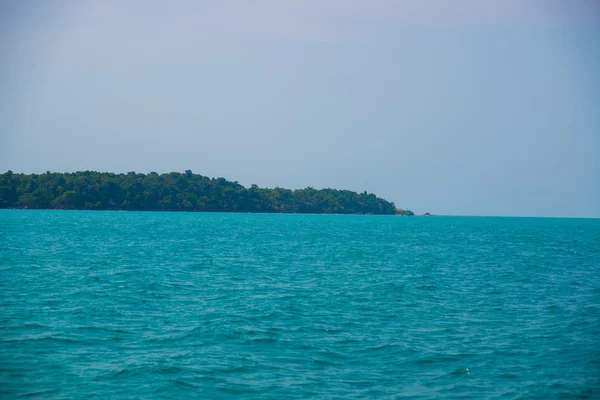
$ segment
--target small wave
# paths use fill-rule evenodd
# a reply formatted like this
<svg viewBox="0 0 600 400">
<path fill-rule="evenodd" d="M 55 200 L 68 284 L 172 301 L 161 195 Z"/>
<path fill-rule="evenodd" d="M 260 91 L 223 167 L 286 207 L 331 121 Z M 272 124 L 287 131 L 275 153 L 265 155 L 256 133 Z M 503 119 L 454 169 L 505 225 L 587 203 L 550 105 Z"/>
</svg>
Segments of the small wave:
<svg viewBox="0 0 600 400">
<path fill-rule="evenodd" d="M 331 361 L 319 359 L 314 359 L 313 362 L 313 364 L 320 366 L 336 366 L 340 364 Z"/>
<path fill-rule="evenodd" d="M 171 382 L 176 383 L 174 384 L 180 385 L 185 387 L 197 389 L 198 388 L 202 388 L 202 386 L 201 385 L 197 385 L 184 380 L 178 379 L 172 379 Z"/>
<path fill-rule="evenodd" d="M 303 350 L 311 350 L 315 349 L 315 347 L 309 344 L 305 343 L 301 343 L 301 344 L 296 345 L 296 349 Z"/>
<path fill-rule="evenodd" d="M 235 373 L 248 372 L 253 370 L 255 368 L 252 366 L 243 365 L 241 366 L 234 366 L 222 368 L 218 368 L 214 370 L 215 372 L 222 373 Z"/>
<path fill-rule="evenodd" d="M 420 364 L 425 365 L 434 364 L 435 362 L 436 361 L 430 358 L 425 358 L 423 359 L 419 359 L 414 361 L 415 364 Z"/>
<path fill-rule="evenodd" d="M 507 379 L 511 380 L 519 377 L 519 374 L 508 372 L 504 372 L 499 375 L 500 378 Z"/>
<path fill-rule="evenodd" d="M 40 390 L 24 393 L 19 396 L 20 397 L 29 397 L 38 396 L 47 395 L 51 393 L 55 393 L 58 391 L 55 389 L 42 389 L 44 390 Z"/>
<path fill-rule="evenodd" d="M 416 287 L 417 290 L 428 291 L 434 291 L 438 290 L 438 286 L 434 284 L 435 285 L 421 285 Z"/>
<path fill-rule="evenodd" d="M 461 368 L 454 371 L 449 374 L 453 375 L 470 375 L 470 370 L 467 366 L 466 368 Z"/>
<path fill-rule="evenodd" d="M 104 327 L 96 326 L 78 326 L 73 329 L 85 331 L 96 331 L 112 333 L 129 334 L 135 334 L 132 332 L 117 328 Z"/>
<path fill-rule="evenodd" d="M 105 378 L 109 379 L 113 379 L 121 377 L 125 377 L 136 376 L 140 374 L 138 371 L 132 370 L 127 368 L 124 368 L 105 374 Z"/>
<path fill-rule="evenodd" d="M 161 365 L 156 367 L 153 371 L 157 373 L 174 374 L 175 374 L 185 370 L 184 369 L 175 365 Z"/>
<path fill-rule="evenodd" d="M 272 337 L 268 337 L 264 338 L 253 338 L 237 342 L 239 344 L 272 344 L 277 342 L 277 339 Z"/>
<path fill-rule="evenodd" d="M 361 349 L 361 352 L 373 352 L 385 350 L 389 350 L 391 348 L 395 346 L 395 345 L 387 343 L 383 343 L 385 344 L 381 344 Z"/>
<path fill-rule="evenodd" d="M 49 327 L 45 325 L 37 322 L 25 322 L 23 325 L 23 327 L 34 328 L 47 328 Z"/>
<path fill-rule="evenodd" d="M 358 343 L 362 342 L 361 341 L 356 339 L 343 339 L 336 342 L 334 343 L 337 345 L 350 345 Z"/>
<path fill-rule="evenodd" d="M 85 344 L 90 342 L 84 340 L 66 337 L 60 336 L 54 336 L 45 334 L 47 335 L 30 335 L 23 337 L 17 337 L 13 338 L 3 339 L 2 342 L 16 342 L 37 341 L 53 341 L 65 343 L 81 343 Z"/>
</svg>

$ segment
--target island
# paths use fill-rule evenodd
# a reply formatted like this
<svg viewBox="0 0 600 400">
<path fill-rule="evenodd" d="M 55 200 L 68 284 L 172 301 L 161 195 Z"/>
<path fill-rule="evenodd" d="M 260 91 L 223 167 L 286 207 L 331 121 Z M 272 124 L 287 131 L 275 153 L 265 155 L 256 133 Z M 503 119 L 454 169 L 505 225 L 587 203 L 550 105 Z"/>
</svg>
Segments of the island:
<svg viewBox="0 0 600 400">
<path fill-rule="evenodd" d="M 235 181 L 229 181 L 223 178 L 209 178 L 187 170 L 183 173 L 175 172 L 160 174 L 153 172 L 147 174 L 134 172 L 118 173 L 83 171 L 68 173 L 47 172 L 42 174 L 22 174 L 9 171 L 0 175 L 0 208 L 33 209 L 158 211 L 224 212 L 346 214 L 396 215 L 398 211 L 393 203 L 366 192 L 359 193 L 347 190 L 305 188 L 294 190 L 279 188 L 261 188 L 256 185 L 246 187 Z"/>
</svg>

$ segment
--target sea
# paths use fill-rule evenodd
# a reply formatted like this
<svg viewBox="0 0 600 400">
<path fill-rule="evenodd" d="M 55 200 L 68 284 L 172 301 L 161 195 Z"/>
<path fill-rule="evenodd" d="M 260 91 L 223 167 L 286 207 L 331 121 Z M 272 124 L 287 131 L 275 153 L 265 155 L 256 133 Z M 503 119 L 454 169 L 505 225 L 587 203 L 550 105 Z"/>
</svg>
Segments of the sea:
<svg viewBox="0 0 600 400">
<path fill-rule="evenodd" d="M 0 399 L 180 399 L 184 398 L 231 399 L 454 399 L 555 399 L 600 398 L 600 219 L 469 217 L 426 217 L 81 211 L 0 210 Z"/>
</svg>

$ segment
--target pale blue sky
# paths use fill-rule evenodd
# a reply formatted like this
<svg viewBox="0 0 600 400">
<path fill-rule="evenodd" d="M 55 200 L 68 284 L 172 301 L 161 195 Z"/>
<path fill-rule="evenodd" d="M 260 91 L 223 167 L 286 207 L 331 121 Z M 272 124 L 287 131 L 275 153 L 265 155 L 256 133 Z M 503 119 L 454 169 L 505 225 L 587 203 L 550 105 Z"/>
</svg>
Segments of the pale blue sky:
<svg viewBox="0 0 600 400">
<path fill-rule="evenodd" d="M 600 217 L 600 5 L 598 1 L 520 0 L 489 1 L 473 0 L 438 0 L 176 1 L 109 0 L 105 1 L 3 2 L 0 8 L 0 171 L 28 172 L 92 170 L 119 172 L 165 172 L 191 169 L 196 173 L 270 187 L 329 187 L 371 192 L 420 213 L 476 215 L 567 216 Z"/>
</svg>

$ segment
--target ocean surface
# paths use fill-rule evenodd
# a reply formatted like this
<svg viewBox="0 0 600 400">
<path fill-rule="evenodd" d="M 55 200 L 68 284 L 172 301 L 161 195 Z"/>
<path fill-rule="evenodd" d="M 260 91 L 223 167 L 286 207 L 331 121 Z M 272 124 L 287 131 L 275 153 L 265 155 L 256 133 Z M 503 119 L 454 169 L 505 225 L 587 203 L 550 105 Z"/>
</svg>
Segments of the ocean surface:
<svg viewBox="0 0 600 400">
<path fill-rule="evenodd" d="M 463 398 L 516 399 L 600 398 L 600 220 L 515 218 L 353 216 L 0 210 L 0 398 L 149 399 L 212 398 L 329 398 Z"/>
</svg>

